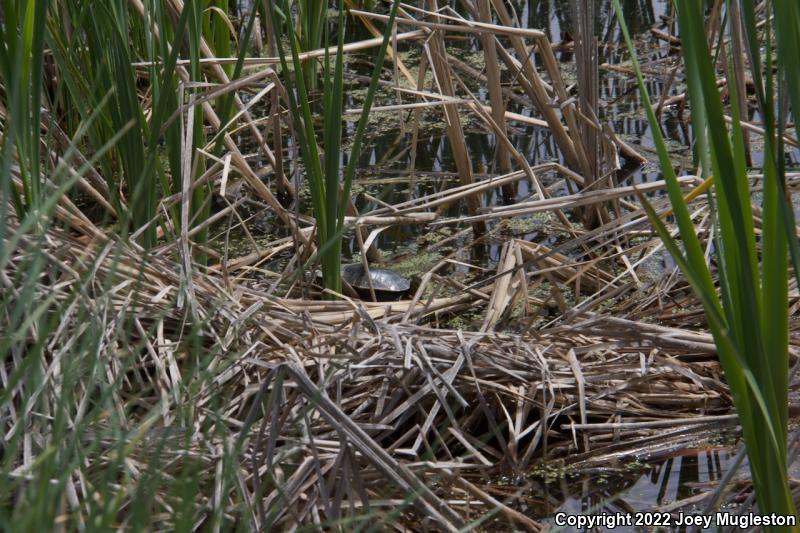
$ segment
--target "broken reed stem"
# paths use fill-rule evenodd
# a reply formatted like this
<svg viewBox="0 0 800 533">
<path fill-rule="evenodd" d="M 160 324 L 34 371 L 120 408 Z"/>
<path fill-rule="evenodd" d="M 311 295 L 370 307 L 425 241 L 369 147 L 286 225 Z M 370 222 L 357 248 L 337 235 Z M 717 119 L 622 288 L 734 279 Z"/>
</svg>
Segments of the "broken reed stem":
<svg viewBox="0 0 800 533">
<path fill-rule="evenodd" d="M 504 100 L 497 52 L 494 35 L 486 33 L 481 33 L 480 38 L 484 53 L 485 70 L 493 120 L 502 131 L 507 136 L 507 129 L 505 113 L 506 107 Z M 496 159 L 501 174 L 506 174 L 512 171 L 511 164 L 511 156 L 508 149 L 503 143 L 496 142 Z M 478 14 L 482 23 L 492 23 L 492 18 L 490 0 L 477 0 Z M 516 194 L 515 188 L 510 184 L 503 187 L 503 195 L 507 201 L 513 200 Z"/>
<path fill-rule="evenodd" d="M 508 37 L 517 56 L 523 62 L 519 73 L 524 76 L 526 83 L 520 83 L 529 95 L 533 104 L 546 120 L 559 147 L 563 154 L 568 166 L 582 173 L 586 173 L 585 157 L 579 152 L 552 105 L 543 81 L 534 68 L 532 61 L 531 53 L 526 46 L 523 38 L 517 35 L 512 35 Z M 503 0 L 491 0 L 502 26 L 514 27 L 512 18 Z M 513 72 L 520 70 L 511 62 L 509 57 L 506 62 L 509 69 Z M 549 46 L 541 48 L 543 57 L 547 58 Z M 498 46 L 498 50 L 505 59 L 504 47 Z M 573 105 L 561 100 L 567 107 Z"/>
<path fill-rule="evenodd" d="M 578 0 L 571 0 L 570 5 L 573 18 L 573 33 L 575 37 L 575 55 L 578 77 L 578 109 L 585 120 L 580 121 L 577 133 L 581 139 L 581 143 L 585 153 L 587 166 L 585 177 L 587 187 L 591 186 L 601 175 L 599 152 L 600 138 L 599 123 L 587 123 L 599 114 L 598 104 L 599 88 L 597 43 L 596 32 L 595 3 Z M 602 203 L 582 210 L 582 216 L 585 226 L 590 229 L 598 227 L 609 220 L 608 212 Z"/>
<path fill-rule="evenodd" d="M 460 118 L 457 105 L 445 103 L 444 108 L 448 137 L 458 173 L 462 185 L 470 185 L 474 181 L 471 161 Z M 434 30 L 426 47 L 429 52 L 429 61 L 433 69 L 435 82 L 441 94 L 448 97 L 455 97 L 455 93 L 444 41 L 444 33 L 440 30 Z M 470 214 L 477 214 L 480 204 L 478 198 L 471 196 L 466 199 L 468 209 Z M 476 237 L 486 233 L 486 225 L 481 221 L 475 221 L 472 225 Z M 428 0 L 431 11 L 438 11 L 437 0 Z"/>
</svg>

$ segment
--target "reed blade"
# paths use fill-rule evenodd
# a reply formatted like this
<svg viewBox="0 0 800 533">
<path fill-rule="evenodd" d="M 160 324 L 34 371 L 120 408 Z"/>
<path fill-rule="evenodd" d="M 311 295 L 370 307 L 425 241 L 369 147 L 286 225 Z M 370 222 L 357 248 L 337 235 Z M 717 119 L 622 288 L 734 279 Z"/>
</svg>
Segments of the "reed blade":
<svg viewBox="0 0 800 533">
<path fill-rule="evenodd" d="M 788 390 L 788 245 L 785 209 L 781 209 L 781 187 L 776 165 L 766 161 L 761 263 L 759 267 L 741 122 L 737 106 L 732 106 L 732 127 L 728 131 L 703 22 L 704 14 L 699 3 L 683 0 L 676 3 L 693 120 L 694 137 L 703 173 L 712 173 L 716 187 L 716 253 L 722 303 L 718 297 L 684 198 L 678 192 L 674 172 L 658 122 L 652 110 L 633 46 L 625 24 L 619 0 L 614 0 L 614 7 L 630 53 L 665 178 L 670 185 L 668 190 L 684 246 L 682 252 L 645 198 L 640 198 L 655 229 L 703 304 L 742 426 L 760 509 L 764 512 L 795 513 L 788 484 L 786 455 Z M 773 151 L 771 118 L 768 114 L 765 118 L 768 141 L 764 159 L 784 156 Z M 763 108 L 773 106 L 769 78 L 766 86 L 756 89 Z M 753 30 L 753 15 L 744 8 L 744 27 Z M 751 53 L 757 52 L 754 34 L 747 31 Z M 733 102 L 737 98 L 736 87 L 729 83 Z M 759 72 L 753 74 L 758 86 L 762 82 Z M 756 60 L 753 69 L 760 67 Z"/>
</svg>

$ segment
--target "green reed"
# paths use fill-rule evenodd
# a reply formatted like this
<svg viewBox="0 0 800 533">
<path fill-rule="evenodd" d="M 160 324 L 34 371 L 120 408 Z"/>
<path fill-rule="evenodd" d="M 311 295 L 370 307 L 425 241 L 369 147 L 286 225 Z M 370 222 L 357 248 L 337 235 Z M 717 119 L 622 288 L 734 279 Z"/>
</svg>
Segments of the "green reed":
<svg viewBox="0 0 800 533">
<path fill-rule="evenodd" d="M 326 48 L 322 73 L 323 77 L 322 107 L 325 111 L 323 118 L 322 145 L 318 140 L 311 109 L 310 79 L 300 59 L 301 47 L 299 34 L 295 31 L 287 0 L 279 0 L 271 11 L 276 32 L 285 31 L 289 41 L 290 55 L 289 59 L 280 38 L 276 39 L 281 66 L 290 102 L 289 108 L 311 194 L 324 287 L 337 293 L 341 293 L 341 242 L 344 229 L 344 219 L 356 164 L 359 160 L 363 139 L 370 110 L 373 103 L 393 24 L 399 4 L 398 0 L 393 3 L 370 83 L 345 167 L 340 180 L 340 163 L 343 146 L 342 138 L 344 91 L 343 87 L 345 15 L 342 3 L 338 5 L 337 45 L 335 56 Z"/>
<path fill-rule="evenodd" d="M 799 18 L 796 2 L 771 2 L 778 25 L 778 73 L 786 82 L 794 75 L 793 83 L 774 83 L 771 55 L 767 55 L 766 80 L 763 76 L 752 1 L 741 1 L 750 52 L 750 61 L 766 131 L 762 211 L 763 224 L 759 235 L 754 227 L 739 107 L 731 104 L 732 125 L 728 128 L 704 26 L 702 4 L 688 0 L 676 0 L 686 79 L 690 98 L 695 144 L 703 177 L 714 176 L 715 194 L 710 199 L 715 207 L 715 254 L 719 286 L 719 296 L 680 188 L 657 120 L 653 111 L 618 0 L 613 2 L 632 60 L 683 245 L 679 246 L 647 201 L 642 197 L 643 204 L 654 227 L 702 303 L 739 416 L 760 512 L 764 513 L 795 514 L 787 473 L 788 366 L 788 252 L 797 248 L 792 211 L 786 200 L 781 115 L 773 111 L 788 87 L 793 102 L 800 98 L 797 85 L 798 67 L 787 50 L 796 50 Z M 764 36 L 768 50 L 773 33 L 768 20 Z M 736 84 L 728 83 L 732 103 L 736 101 Z M 798 255 L 793 251 L 794 264 Z M 756 244 L 760 240 L 759 255 Z"/>
<path fill-rule="evenodd" d="M 41 149 L 43 139 L 41 133 L 41 104 L 43 96 L 42 78 L 45 42 L 45 15 L 48 5 L 48 1 L 34 2 L 17 0 L 4 2 L 3 7 L 5 20 L 0 25 L 0 73 L 4 88 L 2 102 L 6 116 L 3 122 L 2 141 L 2 165 L 4 173 L 8 180 L 4 179 L 2 185 L 5 198 L 12 198 L 18 215 L 37 208 L 46 194 L 44 174 L 41 164 Z M 12 152 L 15 152 L 22 189 L 21 196 L 11 181 Z"/>
</svg>

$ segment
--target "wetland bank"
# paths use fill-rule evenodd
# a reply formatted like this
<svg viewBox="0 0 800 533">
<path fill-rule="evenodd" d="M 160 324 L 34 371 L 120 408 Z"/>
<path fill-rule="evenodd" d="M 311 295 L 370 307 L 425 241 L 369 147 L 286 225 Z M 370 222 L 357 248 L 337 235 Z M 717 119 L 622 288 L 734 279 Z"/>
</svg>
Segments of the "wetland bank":
<svg viewBox="0 0 800 533">
<path fill-rule="evenodd" d="M 9 0 L 0 9 L 0 284 L 0 385 L 0 528 L 12 530 L 283 530 L 542 531 L 577 526 L 579 517 L 622 515 L 621 530 L 647 530 L 653 523 L 627 524 L 632 516 L 663 517 L 662 529 L 686 531 L 691 520 L 724 515 L 728 527 L 746 523 L 777 531 L 794 528 L 762 519 L 793 515 L 798 498 L 797 276 L 800 254 L 793 208 L 800 155 L 794 109 L 800 105 L 800 73 L 792 59 L 800 42 L 800 6 L 772 0 L 449 1 Z"/>
</svg>

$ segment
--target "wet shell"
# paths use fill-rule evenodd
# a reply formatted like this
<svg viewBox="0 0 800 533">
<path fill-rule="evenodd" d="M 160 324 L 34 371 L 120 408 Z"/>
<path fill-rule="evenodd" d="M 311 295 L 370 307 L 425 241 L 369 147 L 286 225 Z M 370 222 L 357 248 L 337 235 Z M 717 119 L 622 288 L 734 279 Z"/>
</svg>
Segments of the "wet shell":
<svg viewBox="0 0 800 533">
<path fill-rule="evenodd" d="M 401 294 L 409 291 L 411 287 L 410 281 L 405 278 L 396 272 L 387 269 L 375 268 L 369 268 L 369 277 L 375 290 L 387 293 Z M 367 274 L 362 265 L 358 264 L 351 264 L 342 267 L 342 278 L 355 289 L 359 291 L 370 291 L 370 286 Z"/>
</svg>

